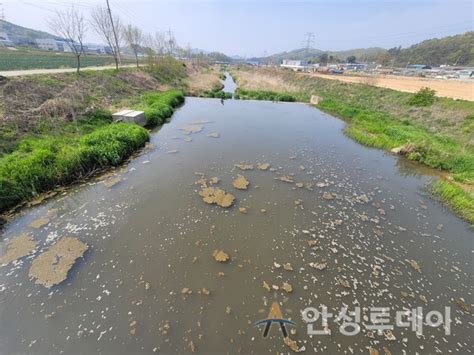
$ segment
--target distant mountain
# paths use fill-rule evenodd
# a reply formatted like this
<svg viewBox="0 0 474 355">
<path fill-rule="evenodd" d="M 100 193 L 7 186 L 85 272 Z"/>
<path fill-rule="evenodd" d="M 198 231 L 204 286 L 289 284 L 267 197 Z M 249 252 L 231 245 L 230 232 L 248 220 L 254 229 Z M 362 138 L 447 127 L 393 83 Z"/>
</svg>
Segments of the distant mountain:
<svg viewBox="0 0 474 355">
<path fill-rule="evenodd" d="M 331 62 L 345 62 L 349 56 L 355 56 L 357 62 L 377 62 L 385 65 L 406 66 L 408 63 L 413 64 L 425 64 L 435 66 L 443 64 L 465 66 L 474 66 L 474 32 L 465 32 L 467 33 L 436 39 L 430 39 L 406 48 L 396 47 L 387 50 L 379 47 L 354 49 L 338 51 L 323 51 L 319 49 L 297 49 L 292 51 L 279 53 L 266 57 L 251 59 L 263 62 L 280 63 L 283 59 L 310 60 L 320 63 L 322 54 L 329 56 Z"/>
<path fill-rule="evenodd" d="M 16 44 L 26 45 L 30 44 L 34 44 L 36 39 L 51 38 L 55 38 L 60 39 L 60 38 L 49 33 L 41 31 L 39 31 L 16 25 L 7 21 L 0 20 L 0 33 L 2 32 L 6 33 L 9 39 Z"/>
<path fill-rule="evenodd" d="M 443 64 L 465 66 L 474 66 L 474 32 L 465 32 L 467 33 L 441 38 L 436 38 L 424 41 L 404 49 L 400 47 L 389 49 L 388 52 L 397 66 L 405 66 L 409 63 L 414 64 L 441 65 Z"/>
<path fill-rule="evenodd" d="M 342 62 L 346 61 L 347 57 L 354 56 L 356 57 L 357 61 L 363 62 L 370 61 L 375 61 L 380 54 L 388 51 L 386 49 L 374 47 L 376 48 L 358 49 L 354 49 L 339 51 L 325 51 L 318 49 L 307 49 L 305 48 L 293 50 L 288 52 L 284 52 L 261 58 L 253 58 L 261 61 L 268 62 L 278 63 L 285 59 L 308 60 L 318 60 L 325 52 L 330 57 L 332 56 L 333 62 Z"/>
</svg>

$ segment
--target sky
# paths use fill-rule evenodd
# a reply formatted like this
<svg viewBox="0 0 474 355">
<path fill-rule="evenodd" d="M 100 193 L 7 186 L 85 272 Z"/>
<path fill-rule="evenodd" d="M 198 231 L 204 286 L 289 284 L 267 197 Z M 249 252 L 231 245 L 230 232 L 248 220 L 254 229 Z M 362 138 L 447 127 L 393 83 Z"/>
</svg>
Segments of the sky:
<svg viewBox="0 0 474 355">
<path fill-rule="evenodd" d="M 219 51 L 229 55 L 251 56 L 262 56 L 304 47 L 306 33 L 314 33 L 312 47 L 327 50 L 336 50 L 372 47 L 390 48 L 396 46 L 406 47 L 426 39 L 451 35 L 473 30 L 474 14 L 474 2 L 467 0 L 319 0 L 307 1 L 253 0 L 109 0 L 113 12 L 125 22 L 140 26 L 145 32 L 165 31 L 172 30 L 180 45 L 211 51 Z M 57 11 L 64 10 L 73 5 L 87 17 L 95 6 L 105 4 L 105 0 L 1 0 L 6 20 L 26 27 L 52 32 L 46 20 Z M 88 42 L 101 42 L 99 37 L 89 29 L 86 38 Z"/>
</svg>

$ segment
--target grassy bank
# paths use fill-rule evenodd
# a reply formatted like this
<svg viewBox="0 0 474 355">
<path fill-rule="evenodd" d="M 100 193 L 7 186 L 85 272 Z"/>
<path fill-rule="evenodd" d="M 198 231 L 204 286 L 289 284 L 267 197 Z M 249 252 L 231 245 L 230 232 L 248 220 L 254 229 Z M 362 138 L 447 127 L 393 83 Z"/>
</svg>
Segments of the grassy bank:
<svg viewBox="0 0 474 355">
<path fill-rule="evenodd" d="M 97 109 L 77 118 L 73 121 L 59 126 L 52 134 L 31 134 L 23 138 L 12 152 L 0 158 L 0 212 L 17 204 L 35 197 L 40 193 L 51 189 L 59 185 L 64 185 L 85 177 L 92 173 L 110 166 L 115 166 L 121 163 L 149 140 L 149 133 L 145 128 L 129 123 L 112 123 L 111 112 L 101 109 Z M 170 90 L 163 92 L 154 92 L 143 94 L 136 98 L 136 108 L 143 109 L 146 115 L 148 126 L 152 127 L 161 124 L 172 115 L 173 109 L 184 101 L 184 94 L 178 90 Z"/>
<path fill-rule="evenodd" d="M 231 93 L 223 92 L 224 85 L 220 83 L 214 86 L 211 90 L 205 90 L 198 94 L 199 97 L 208 98 L 214 98 L 229 99 L 233 98 Z"/>
<path fill-rule="evenodd" d="M 17 204 L 35 197 L 42 192 L 83 178 L 106 167 L 120 164 L 149 139 L 149 131 L 137 125 L 125 123 L 112 123 L 111 112 L 127 108 L 144 110 L 148 128 L 163 124 L 172 115 L 175 108 L 184 102 L 183 91 L 194 90 L 198 93 L 214 87 L 219 81 L 218 67 L 197 65 L 193 63 L 186 64 L 171 57 L 147 57 L 146 65 L 139 69 L 133 68 L 99 71 L 83 71 L 80 75 L 69 73 L 16 77 L 0 80 L 0 212 Z"/>
<path fill-rule="evenodd" d="M 317 106 L 325 111 L 343 118 L 348 121 L 346 133 L 359 142 L 366 145 L 389 150 L 395 149 L 410 160 L 414 160 L 434 168 L 451 172 L 454 179 L 461 182 L 474 182 L 474 150 L 468 149 L 457 140 L 441 134 L 434 134 L 422 127 L 413 125 L 408 121 L 398 120 L 388 113 L 376 111 L 361 107 L 356 107 L 329 99 L 325 99 Z"/>
<path fill-rule="evenodd" d="M 460 215 L 472 224 L 474 224 L 474 199 L 472 195 L 458 186 L 444 179 L 440 179 L 429 186 L 432 193 L 436 196 L 442 201 L 448 205 Z"/>
<path fill-rule="evenodd" d="M 173 89 L 165 92 L 153 92 L 144 94 L 140 96 L 137 103 L 130 106 L 134 109 L 144 111 L 148 127 L 152 127 L 163 124 L 173 113 L 173 109 L 182 104 L 185 100 L 183 92 L 179 90 Z"/>
<path fill-rule="evenodd" d="M 142 147 L 149 138 L 148 132 L 143 128 L 133 124 L 123 123 L 103 125 L 97 122 L 98 127 L 91 133 L 83 135 L 55 136 L 44 136 L 40 138 L 25 138 L 16 150 L 0 159 L 0 212 L 21 202 L 32 198 L 43 192 L 53 188 L 58 185 L 66 184 L 81 178 L 94 171 L 112 165 L 116 165 L 120 163 L 138 148 Z"/>
<path fill-rule="evenodd" d="M 261 100 L 276 101 L 289 102 L 293 102 L 297 101 L 294 96 L 287 93 L 279 93 L 271 91 L 263 90 L 249 90 L 241 88 L 237 88 L 235 94 L 235 99 L 252 100 Z"/>
<path fill-rule="evenodd" d="M 245 67 L 235 70 L 241 90 L 254 93 L 271 92 L 292 95 L 296 100 L 308 102 L 312 95 L 316 95 L 320 98 L 317 107 L 347 121 L 346 132 L 352 138 L 365 145 L 394 151 L 407 158 L 421 163 L 433 168 L 448 171 L 455 182 L 443 179 L 430 190 L 470 222 L 474 224 L 474 197 L 470 191 L 474 181 L 474 151 L 473 122 L 474 102 L 435 97 L 426 90 L 417 95 L 363 84 L 350 84 L 313 77 L 308 75 L 278 70 L 249 68 Z M 464 191 L 462 185 L 467 187 Z"/>
</svg>

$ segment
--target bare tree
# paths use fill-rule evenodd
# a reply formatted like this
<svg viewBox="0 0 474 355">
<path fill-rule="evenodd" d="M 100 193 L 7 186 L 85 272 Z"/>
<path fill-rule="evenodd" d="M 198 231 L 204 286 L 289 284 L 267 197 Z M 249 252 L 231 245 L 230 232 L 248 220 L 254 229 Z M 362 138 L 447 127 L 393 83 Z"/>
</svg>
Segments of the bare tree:
<svg viewBox="0 0 474 355">
<path fill-rule="evenodd" d="M 143 47 L 145 40 L 144 42 L 145 37 L 141 29 L 130 24 L 123 28 L 123 35 L 127 45 L 131 48 L 134 53 L 136 60 L 136 64 L 138 68 L 139 66 L 138 56 L 139 50 Z"/>
<path fill-rule="evenodd" d="M 71 51 L 75 54 L 77 62 L 77 72 L 79 75 L 81 64 L 81 56 L 84 55 L 84 47 L 83 42 L 86 29 L 86 25 L 82 13 L 76 11 L 74 7 L 72 7 L 65 11 L 56 11 L 55 16 L 48 19 L 48 25 L 55 34 L 65 39 L 67 44 Z"/>
<path fill-rule="evenodd" d="M 112 22 L 107 8 L 98 6 L 91 13 L 91 23 L 92 27 L 97 34 L 104 40 L 110 49 L 114 58 L 116 65 L 116 69 L 119 70 L 120 54 L 120 45 L 123 31 L 121 31 L 121 23 L 118 17 L 114 17 Z"/>
<path fill-rule="evenodd" d="M 168 54 L 168 55 L 172 56 L 176 53 L 175 52 L 177 45 L 176 38 L 175 40 L 174 33 L 170 30 L 168 30 L 166 35 L 167 37 L 166 42 L 166 46 Z"/>
<path fill-rule="evenodd" d="M 153 48 L 157 54 L 162 56 L 164 53 L 165 48 L 166 44 L 166 37 L 164 33 L 156 31 L 155 34 L 153 44 Z"/>
</svg>

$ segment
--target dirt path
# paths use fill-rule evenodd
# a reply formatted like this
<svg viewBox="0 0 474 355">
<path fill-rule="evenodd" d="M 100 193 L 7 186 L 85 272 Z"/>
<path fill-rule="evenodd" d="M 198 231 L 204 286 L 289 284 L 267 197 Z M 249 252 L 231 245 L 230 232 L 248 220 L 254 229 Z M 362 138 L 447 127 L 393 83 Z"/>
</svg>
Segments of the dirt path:
<svg viewBox="0 0 474 355">
<path fill-rule="evenodd" d="M 437 94 L 437 96 L 474 101 L 474 81 L 435 79 L 405 77 L 389 76 L 360 76 L 338 75 L 331 75 L 315 73 L 313 74 L 302 74 L 305 75 L 314 76 L 332 80 L 337 80 L 345 82 L 360 83 L 408 92 L 415 92 L 424 87 L 428 87 L 435 90 Z"/>
<path fill-rule="evenodd" d="M 44 74 L 53 74 L 60 73 L 75 72 L 77 68 L 60 68 L 56 69 L 40 69 L 22 70 L 4 71 L 0 71 L 0 76 L 8 77 L 23 76 L 27 75 Z M 85 67 L 80 70 L 84 71 L 91 70 L 97 71 L 95 70 L 101 70 L 114 69 L 115 65 L 107 66 Z M 121 68 L 128 67 L 135 67 L 134 63 L 129 65 L 122 65 Z"/>
</svg>

